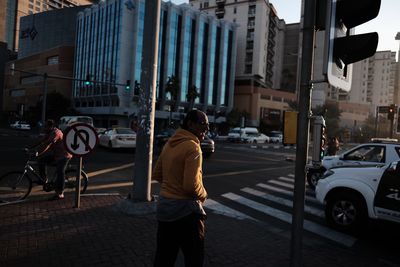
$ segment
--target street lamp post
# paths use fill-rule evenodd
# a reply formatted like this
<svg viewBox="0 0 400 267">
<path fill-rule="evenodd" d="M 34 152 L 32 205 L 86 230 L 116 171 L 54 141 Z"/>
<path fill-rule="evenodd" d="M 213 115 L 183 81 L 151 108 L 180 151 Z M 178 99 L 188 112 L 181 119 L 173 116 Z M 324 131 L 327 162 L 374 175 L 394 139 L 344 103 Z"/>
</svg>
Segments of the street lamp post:
<svg viewBox="0 0 400 267">
<path fill-rule="evenodd" d="M 48 75 L 49 74 L 45 73 L 43 75 L 43 90 L 42 107 L 42 112 L 41 116 L 42 128 L 45 124 L 46 114 L 46 105 L 47 99 L 48 83 L 47 78 L 48 80 Z"/>
</svg>

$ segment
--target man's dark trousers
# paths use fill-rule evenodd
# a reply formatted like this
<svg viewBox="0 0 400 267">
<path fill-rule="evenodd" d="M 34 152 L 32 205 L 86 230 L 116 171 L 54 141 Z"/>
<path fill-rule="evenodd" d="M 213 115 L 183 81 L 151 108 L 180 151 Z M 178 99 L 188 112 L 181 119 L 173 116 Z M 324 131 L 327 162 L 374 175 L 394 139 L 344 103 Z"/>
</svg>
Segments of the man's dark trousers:
<svg viewBox="0 0 400 267">
<path fill-rule="evenodd" d="M 158 221 L 157 242 L 157 247 L 154 266 L 157 267 L 173 267 L 175 263 L 179 249 L 181 248 L 184 256 L 185 266 L 188 267 L 203 267 L 204 255 L 205 219 L 203 215 L 193 213 L 176 221 L 168 222 Z"/>
</svg>

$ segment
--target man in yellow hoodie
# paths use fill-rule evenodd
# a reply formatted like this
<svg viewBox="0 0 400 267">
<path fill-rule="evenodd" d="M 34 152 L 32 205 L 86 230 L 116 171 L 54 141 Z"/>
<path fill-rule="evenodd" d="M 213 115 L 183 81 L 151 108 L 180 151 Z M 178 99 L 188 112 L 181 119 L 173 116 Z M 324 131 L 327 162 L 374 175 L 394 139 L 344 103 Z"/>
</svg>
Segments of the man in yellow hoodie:
<svg viewBox="0 0 400 267">
<path fill-rule="evenodd" d="M 157 180 L 160 184 L 160 196 L 157 208 L 158 231 L 157 232 L 157 247 L 154 266 L 174 266 L 179 249 L 183 252 L 186 266 L 196 267 L 197 266 L 203 266 L 204 254 L 204 246 L 205 222 L 206 214 L 202 205 L 207 197 L 207 193 L 203 185 L 202 176 L 202 154 L 200 143 L 203 140 L 209 129 L 208 118 L 204 112 L 197 110 L 191 110 L 186 116 L 181 127 L 168 141 L 165 145 L 157 162 L 153 171 L 152 179 Z"/>
</svg>

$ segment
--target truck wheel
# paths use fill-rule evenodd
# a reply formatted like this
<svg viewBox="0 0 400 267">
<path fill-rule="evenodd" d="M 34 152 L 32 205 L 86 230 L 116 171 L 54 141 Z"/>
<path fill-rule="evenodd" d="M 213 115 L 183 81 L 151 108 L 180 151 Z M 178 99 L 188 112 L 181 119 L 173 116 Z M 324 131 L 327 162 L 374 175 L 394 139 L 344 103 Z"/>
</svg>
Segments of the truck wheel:
<svg viewBox="0 0 400 267">
<path fill-rule="evenodd" d="M 327 203 L 325 211 L 326 219 L 328 224 L 334 228 L 344 232 L 355 233 L 363 229 L 367 221 L 367 211 L 365 203 L 363 199 L 358 195 L 353 192 L 349 192 L 339 192 L 331 196 L 327 199 Z"/>
</svg>

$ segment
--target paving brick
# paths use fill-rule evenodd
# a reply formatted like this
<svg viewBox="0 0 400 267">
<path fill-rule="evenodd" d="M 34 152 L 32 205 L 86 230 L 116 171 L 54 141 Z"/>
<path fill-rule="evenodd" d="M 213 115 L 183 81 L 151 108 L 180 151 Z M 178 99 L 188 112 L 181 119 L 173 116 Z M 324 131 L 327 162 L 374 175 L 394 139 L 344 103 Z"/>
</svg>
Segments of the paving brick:
<svg viewBox="0 0 400 267">
<path fill-rule="evenodd" d="M 86 196 L 81 198 L 81 209 L 74 208 L 73 199 L 66 199 L 62 201 L 49 201 L 41 200 L 0 207 L 0 265 L 9 267 L 16 266 L 105 266 L 152 266 L 155 250 L 155 243 L 157 223 L 154 214 L 142 216 L 127 215 L 115 208 L 117 203 L 121 202 L 122 198 L 118 196 Z M 287 230 L 272 228 L 269 224 L 245 220 L 238 220 L 210 213 L 207 222 L 205 267 L 228 266 L 232 267 L 249 266 L 271 266 L 275 267 L 289 266 L 289 259 L 290 237 Z M 304 237 L 304 266 L 311 267 L 325 266 L 330 267 L 360 266 L 369 267 L 387 265 L 369 255 L 359 255 L 335 244 L 315 240 L 310 237 Z"/>
</svg>

